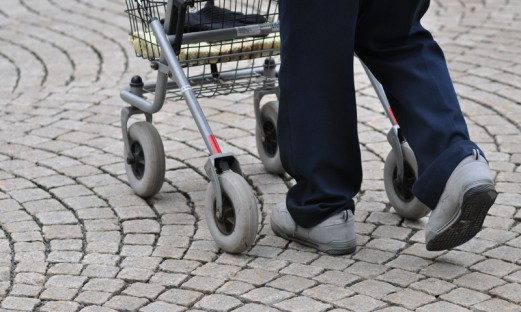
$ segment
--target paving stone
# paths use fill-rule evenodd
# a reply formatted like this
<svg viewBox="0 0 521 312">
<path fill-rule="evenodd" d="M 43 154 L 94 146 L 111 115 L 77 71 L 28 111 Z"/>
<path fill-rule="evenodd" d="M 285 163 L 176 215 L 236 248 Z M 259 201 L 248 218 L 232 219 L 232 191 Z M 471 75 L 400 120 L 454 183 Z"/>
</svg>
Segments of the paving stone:
<svg viewBox="0 0 521 312">
<path fill-rule="evenodd" d="M 324 311 L 330 308 L 331 305 L 320 302 L 304 296 L 300 296 L 298 297 L 292 298 L 276 304 L 275 303 L 275 307 L 288 311 Z"/>
<path fill-rule="evenodd" d="M 64 198 L 63 201 L 68 207 L 70 207 L 75 210 L 82 209 L 97 207 L 104 207 L 108 205 L 105 201 L 94 195 L 89 195 L 91 196 L 84 196 L 76 197 Z"/>
<path fill-rule="evenodd" d="M 178 305 L 185 306 L 191 306 L 198 301 L 203 297 L 203 293 L 195 291 L 183 289 L 172 289 L 165 292 L 158 297 L 158 299 L 169 303 L 174 303 Z"/>
<path fill-rule="evenodd" d="M 208 293 L 213 292 L 225 283 L 225 279 L 219 279 L 210 277 L 202 276 L 194 276 L 187 281 L 182 284 L 182 287 L 185 288 L 197 291 L 204 292 Z"/>
<path fill-rule="evenodd" d="M 184 274 L 159 272 L 155 274 L 150 278 L 149 282 L 155 284 L 159 284 L 168 287 L 177 287 L 186 280 L 188 279 L 188 276 Z"/>
<path fill-rule="evenodd" d="M 278 274 L 260 269 L 246 269 L 237 273 L 233 278 L 235 280 L 241 281 L 252 284 L 258 286 L 265 284 L 276 278 Z"/>
<path fill-rule="evenodd" d="M 6 297 L 3 301 L 1 305 L 2 308 L 7 309 L 15 310 L 28 311 L 32 311 L 35 307 L 37 305 L 40 303 L 40 300 L 34 298 L 16 297 Z"/>
<path fill-rule="evenodd" d="M 79 226 L 77 225 L 51 225 L 47 226 L 43 226 L 42 230 L 47 240 L 58 239 L 66 239 L 83 238 L 83 235 Z"/>
<path fill-rule="evenodd" d="M 112 295 L 111 293 L 96 291 L 81 291 L 75 299 L 75 301 L 81 304 L 86 305 L 100 305 L 105 303 Z"/>
<path fill-rule="evenodd" d="M 350 259 L 346 259 L 342 257 L 338 257 L 326 255 L 321 255 L 320 257 L 312 262 L 311 265 L 323 268 L 327 270 L 342 270 L 346 268 L 350 265 L 354 263 L 354 261 Z"/>
<path fill-rule="evenodd" d="M 395 253 L 388 252 L 374 249 L 365 248 L 357 252 L 353 257 L 353 259 L 377 264 L 382 264 L 388 261 L 394 257 Z"/>
<path fill-rule="evenodd" d="M 45 225 L 62 224 L 76 224 L 78 223 L 78 219 L 69 211 L 53 211 L 49 212 L 41 213 L 36 214 L 36 216 L 40 222 L 41 223 Z"/>
<path fill-rule="evenodd" d="M 115 211 L 119 219 L 124 220 L 136 219 L 141 218 L 153 218 L 156 216 L 153 210 L 150 208 L 146 206 L 134 206 L 132 207 L 118 207 L 114 208 Z"/>
<path fill-rule="evenodd" d="M 237 307 L 241 305 L 241 303 L 238 299 L 228 296 L 216 294 L 203 297 L 200 301 L 195 304 L 194 307 L 205 310 L 222 311 L 227 311 Z"/>
<path fill-rule="evenodd" d="M 485 256 L 492 257 L 499 259 L 505 260 L 511 262 L 518 262 L 521 257 L 521 249 L 519 248 L 514 248 L 507 246 L 500 246 L 500 247 L 490 250 L 484 253 Z"/>
<path fill-rule="evenodd" d="M 418 291 L 408 289 L 404 289 L 391 294 L 387 295 L 383 298 L 386 301 L 388 301 L 397 305 L 402 306 L 408 309 L 414 310 L 418 308 L 436 300 L 435 296 L 431 296 Z"/>
<path fill-rule="evenodd" d="M 455 284 L 468 288 L 480 291 L 486 291 L 497 286 L 505 284 L 505 282 L 498 278 L 493 276 L 477 272 L 473 272 L 475 273 L 470 273 L 459 278 L 454 281 Z"/>
<path fill-rule="evenodd" d="M 65 301 L 69 301 L 73 299 L 76 295 L 78 293 L 78 289 L 65 288 L 61 287 L 47 287 L 41 294 L 39 299 L 46 300 Z"/>
<path fill-rule="evenodd" d="M 314 253 L 303 251 L 293 250 L 289 249 L 278 255 L 278 259 L 286 260 L 292 262 L 300 263 L 305 264 L 309 263 L 319 257 Z"/>
<path fill-rule="evenodd" d="M 153 250 L 153 246 L 137 245 L 124 245 L 121 249 L 120 255 L 123 256 L 147 257 L 151 255 Z"/>
<path fill-rule="evenodd" d="M 435 252 L 431 251 L 427 251 L 425 245 L 423 244 L 416 243 L 409 247 L 404 250 L 403 253 L 404 254 L 415 256 L 420 258 L 429 259 L 434 259 L 441 255 L 445 253 L 445 251 L 437 251 Z"/>
<path fill-rule="evenodd" d="M 196 261 L 184 260 L 166 259 L 168 260 L 163 261 L 160 265 L 161 270 L 172 272 L 185 273 L 189 273 L 196 269 L 197 267 L 201 266 L 201 263 Z"/>
<path fill-rule="evenodd" d="M 129 281 L 133 281 L 144 282 L 148 280 L 154 273 L 152 270 L 135 268 L 124 268 L 118 273 L 117 278 Z"/>
<path fill-rule="evenodd" d="M 360 280 L 360 277 L 355 275 L 344 272 L 334 271 L 327 271 L 316 277 L 313 279 L 321 283 L 330 284 L 342 287 L 352 284 Z"/>
<path fill-rule="evenodd" d="M 361 311 L 361 312 L 377 310 L 377 309 L 385 307 L 387 305 L 385 302 L 363 295 L 355 295 L 355 296 L 347 298 L 334 302 L 337 306 L 351 310 L 356 311 Z"/>
<path fill-rule="evenodd" d="M 489 259 L 475 265 L 470 268 L 478 271 L 488 274 L 497 276 L 502 277 L 511 273 L 519 269 L 519 265 L 512 264 L 504 261 L 493 259 Z"/>
<path fill-rule="evenodd" d="M 359 261 L 350 266 L 344 271 L 347 273 L 353 274 L 364 278 L 369 279 L 373 278 L 382 274 L 389 270 L 389 267 L 384 265 L 370 263 Z"/>
<path fill-rule="evenodd" d="M 271 305 L 294 296 L 294 294 L 290 292 L 269 287 L 260 287 L 253 290 L 247 293 L 242 295 L 241 297 L 247 300 L 252 302 L 256 302 L 265 305 Z"/>
<path fill-rule="evenodd" d="M 10 292 L 10 295 L 15 296 L 22 296 L 36 298 L 38 297 L 42 290 L 41 286 L 30 285 L 18 284 L 14 284 Z"/>
<path fill-rule="evenodd" d="M 83 253 L 82 252 L 70 251 L 51 251 L 47 256 L 47 261 L 51 263 L 61 263 L 65 262 L 70 263 L 75 263 L 79 262 L 82 258 L 83 257 Z"/>
<path fill-rule="evenodd" d="M 217 289 L 216 293 L 220 293 L 228 295 L 240 295 L 245 293 L 249 291 L 254 288 L 256 288 L 252 285 L 247 283 L 236 281 L 231 281 L 226 283 L 218 289 Z"/>
<path fill-rule="evenodd" d="M 106 307 L 121 311 L 123 310 L 128 311 L 137 310 L 149 302 L 146 298 L 139 298 L 128 296 L 119 295 L 113 297 L 107 302 L 103 305 Z"/>
<path fill-rule="evenodd" d="M 84 209 L 77 209 L 76 212 L 78 216 L 78 218 L 83 220 L 94 219 L 98 220 L 99 219 L 112 219 L 116 216 L 110 208 L 86 208 Z"/>
<path fill-rule="evenodd" d="M 272 312 L 279 311 L 278 309 L 272 308 L 261 304 L 249 303 L 232 311 L 237 312 Z"/>
<path fill-rule="evenodd" d="M 155 235 L 151 234 L 127 234 L 129 235 L 125 235 L 123 242 L 124 244 L 131 245 L 151 245 L 154 243 L 155 239 Z"/>
<path fill-rule="evenodd" d="M 14 190 L 10 192 L 9 193 L 12 198 L 21 203 L 51 198 L 51 195 L 43 190 L 36 188 L 25 188 L 27 189 Z"/>
<path fill-rule="evenodd" d="M 301 294 L 324 302 L 333 302 L 354 295 L 355 293 L 349 289 L 327 284 L 321 284 L 306 290 Z"/>
<path fill-rule="evenodd" d="M 440 301 L 433 303 L 429 304 L 415 310 L 421 312 L 448 311 L 463 312 L 467 311 L 467 312 L 472 310 L 467 309 L 451 303 L 444 301 Z"/>
<path fill-rule="evenodd" d="M 212 263 L 208 263 L 199 267 L 192 272 L 193 276 L 194 275 L 208 276 L 217 278 L 228 279 L 232 276 L 234 276 L 237 272 L 241 270 L 241 268 L 236 266 L 226 265 Z"/>
<path fill-rule="evenodd" d="M 84 196 L 88 195 L 92 195 L 92 191 L 91 191 L 87 188 L 81 185 L 65 185 L 67 186 L 58 187 L 51 190 L 51 193 L 55 196 L 59 198 L 66 198 Z"/>
<path fill-rule="evenodd" d="M 88 277 L 103 278 L 111 278 L 116 277 L 116 276 L 120 270 L 120 268 L 114 266 L 102 265 L 97 265 L 93 264 L 91 265 L 87 265 L 83 271 L 82 271 L 81 275 Z"/>
<path fill-rule="evenodd" d="M 21 262 L 16 265 L 16 267 L 15 272 L 18 273 L 22 272 L 29 273 L 37 273 L 44 274 L 47 270 L 47 264 L 44 262 L 35 262 L 32 261 L 28 262 Z"/>
<path fill-rule="evenodd" d="M 45 284 L 46 287 L 53 287 L 74 288 L 79 288 L 84 284 L 87 279 L 88 278 L 83 276 L 61 275 L 57 275 L 50 277 L 48 281 Z"/>
<path fill-rule="evenodd" d="M 206 251 L 202 250 L 196 250 L 190 249 L 185 253 L 184 258 L 184 259 L 205 262 L 210 262 L 214 261 L 217 257 L 217 255 L 213 252 Z M 175 256 L 176 255 L 172 256 L 175 257 Z"/>
<path fill-rule="evenodd" d="M 360 294 L 370 296 L 379 299 L 383 298 L 387 294 L 397 291 L 399 289 L 394 286 L 388 283 L 379 281 L 369 280 L 365 280 L 361 282 L 351 286 L 350 289 Z"/>
<path fill-rule="evenodd" d="M 272 259 L 268 258 L 264 258 L 260 257 L 261 258 L 257 258 L 252 261 L 248 263 L 248 266 L 255 269 L 261 269 L 270 271 L 274 272 L 278 272 L 279 271 L 287 266 L 288 266 L 289 262 L 285 260 Z"/>
<path fill-rule="evenodd" d="M 456 248 L 456 249 L 472 253 L 482 253 L 498 245 L 496 242 L 483 239 L 479 239 L 475 238 L 466 243 L 457 247 Z"/>
<path fill-rule="evenodd" d="M 288 275 L 284 275 L 268 283 L 267 286 L 284 290 L 296 293 L 299 293 L 308 288 L 315 286 L 316 282 L 308 279 L 296 276 Z"/>
<path fill-rule="evenodd" d="M 82 290 L 87 291 L 100 291 L 112 293 L 119 292 L 124 287 L 125 283 L 124 281 L 119 279 L 105 278 L 91 278 L 82 288 Z"/>
<path fill-rule="evenodd" d="M 433 278 L 429 278 L 417 282 L 410 285 L 411 288 L 425 292 L 433 296 L 438 296 L 442 294 L 446 293 L 455 288 L 456 286 L 446 281 L 438 279 Z"/>
<path fill-rule="evenodd" d="M 120 227 L 117 219 L 102 219 L 98 220 L 83 220 L 84 228 L 88 231 L 116 231 L 120 230 Z"/>
<path fill-rule="evenodd" d="M 45 276 L 42 274 L 37 273 L 33 273 L 28 272 L 28 273 L 17 273 L 14 279 L 14 282 L 20 284 L 24 284 L 38 286 L 42 286 L 45 282 Z"/>
<path fill-rule="evenodd" d="M 490 228 L 485 228 L 475 236 L 479 238 L 499 243 L 504 243 L 516 237 L 516 234 L 509 232 L 509 231 Z"/>
<path fill-rule="evenodd" d="M 452 280 L 469 272 L 466 268 L 446 263 L 435 263 L 420 271 L 420 273 L 430 277 L 439 278 L 448 280 Z"/>
<path fill-rule="evenodd" d="M 437 258 L 437 260 L 465 267 L 473 266 L 472 265 L 485 259 L 483 256 L 473 253 L 454 250 L 450 250 L 450 251 L 443 255 Z"/>
<path fill-rule="evenodd" d="M 165 287 L 160 285 L 156 285 L 143 283 L 135 283 L 127 287 L 123 292 L 123 293 L 130 296 L 139 297 L 143 297 L 149 299 L 153 299 L 157 297 L 160 293 L 164 291 Z"/>
<path fill-rule="evenodd" d="M 80 305 L 79 304 L 75 302 L 65 301 L 51 301 L 44 303 L 40 309 L 40 310 L 46 312 L 73 312 L 78 311 Z"/>
<path fill-rule="evenodd" d="M 477 304 L 473 307 L 475 308 L 479 311 L 491 312 L 496 311 L 502 311 L 517 312 L 521 311 L 521 308 L 516 304 L 500 299 L 498 299 L 494 298 Z"/>
<path fill-rule="evenodd" d="M 320 267 L 316 266 L 299 264 L 295 263 L 291 264 L 287 267 L 281 270 L 280 273 L 285 274 L 289 274 L 299 276 L 305 278 L 310 278 L 316 276 L 324 271 L 324 269 Z"/>
<path fill-rule="evenodd" d="M 398 268 L 411 271 L 416 272 L 432 264 L 432 261 L 421 258 L 415 256 L 405 255 L 400 255 L 395 259 L 386 264 L 386 265 L 394 268 Z"/>
<path fill-rule="evenodd" d="M 255 246 L 247 253 L 251 256 L 263 257 L 268 258 L 275 258 L 284 251 L 283 250 L 283 249 L 279 247 L 261 246 Z"/>
<path fill-rule="evenodd" d="M 95 253 L 90 253 L 92 254 L 88 254 L 83 258 L 82 263 L 87 264 L 95 264 L 106 265 L 110 265 L 114 266 L 120 259 L 120 257 L 116 255 L 107 254 Z"/>
<path fill-rule="evenodd" d="M 476 291 L 463 288 L 458 288 L 446 294 L 440 296 L 441 299 L 457 304 L 464 306 L 471 306 L 475 304 L 486 300 L 492 297 L 481 292 Z"/>
<path fill-rule="evenodd" d="M 378 277 L 378 279 L 402 287 L 406 287 L 415 281 L 423 279 L 425 277 L 422 275 L 403 270 L 399 269 L 393 269 Z"/>
<path fill-rule="evenodd" d="M 491 294 L 499 296 L 499 297 L 518 304 L 521 304 L 521 284 L 515 283 L 512 283 L 504 285 L 498 287 L 491 290 L 490 291 Z"/>
<path fill-rule="evenodd" d="M 183 307 L 173 304 L 163 302 L 159 301 L 157 301 L 149 304 L 141 308 L 139 311 L 144 312 L 170 312 L 183 311 L 184 309 Z"/>
</svg>

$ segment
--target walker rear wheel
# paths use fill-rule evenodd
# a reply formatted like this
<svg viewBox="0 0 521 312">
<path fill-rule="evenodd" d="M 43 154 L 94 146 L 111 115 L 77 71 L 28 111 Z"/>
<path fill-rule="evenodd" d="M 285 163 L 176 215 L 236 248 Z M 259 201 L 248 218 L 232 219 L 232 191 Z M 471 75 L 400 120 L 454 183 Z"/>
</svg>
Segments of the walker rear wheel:
<svg viewBox="0 0 521 312">
<path fill-rule="evenodd" d="M 277 124 L 278 112 L 278 102 L 272 101 L 263 105 L 260 110 L 260 124 L 257 125 L 256 130 L 256 139 L 258 154 L 266 170 L 271 173 L 276 174 L 281 174 L 285 172 L 280 159 L 278 140 Z"/>
<path fill-rule="evenodd" d="M 145 197 L 149 197 L 155 195 L 161 188 L 164 181 L 165 173 L 165 155 L 163 145 L 159 134 L 154 126 L 150 123 L 142 121 L 134 123 L 129 127 L 128 132 L 131 156 L 128 152 L 126 148 L 124 154 L 126 162 L 125 167 L 128 180 L 131 187 L 138 196 Z"/>
<path fill-rule="evenodd" d="M 403 181 L 398 182 L 397 177 L 397 158 L 392 150 L 391 150 L 386 159 L 384 169 L 384 184 L 387 195 L 390 202 L 399 215 L 405 218 L 414 220 L 419 219 L 427 215 L 431 210 L 421 202 L 413 195 L 412 190 L 413 185 L 417 178 L 418 172 L 416 159 L 413 152 L 410 148 L 407 143 L 401 144 L 404 164 L 404 174 Z"/>
<path fill-rule="evenodd" d="M 216 196 L 213 183 L 209 183 L 206 193 L 205 212 L 208 228 L 217 245 L 226 252 L 236 254 L 244 251 L 250 248 L 255 240 L 258 224 L 258 214 L 256 202 L 253 194 L 249 186 L 242 176 L 230 170 L 228 170 L 219 175 L 219 181 L 221 186 L 222 202 L 222 218 L 217 217 Z"/>
</svg>

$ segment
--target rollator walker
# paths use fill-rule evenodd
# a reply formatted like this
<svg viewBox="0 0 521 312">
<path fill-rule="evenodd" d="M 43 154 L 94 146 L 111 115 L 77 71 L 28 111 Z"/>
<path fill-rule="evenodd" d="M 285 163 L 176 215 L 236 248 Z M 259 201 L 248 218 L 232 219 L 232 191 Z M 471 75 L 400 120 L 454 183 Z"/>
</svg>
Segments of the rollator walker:
<svg viewBox="0 0 521 312">
<path fill-rule="evenodd" d="M 239 162 L 233 154 L 222 151 L 202 111 L 198 98 L 249 92 L 253 92 L 253 102 L 256 121 L 256 142 L 259 158 L 268 172 L 279 175 L 285 173 L 280 160 L 277 138 L 277 124 L 279 91 L 277 81 L 278 77 L 280 44 L 278 16 L 278 0 L 173 0 L 163 1 L 141 0 L 126 0 L 127 12 L 130 23 L 130 41 L 138 57 L 148 60 L 152 68 L 157 71 L 157 80 L 144 82 L 140 76 L 133 76 L 128 87 L 120 91 L 120 96 L 129 106 L 121 110 L 121 122 L 124 145 L 125 168 L 129 184 L 136 194 L 145 198 L 155 195 L 162 187 L 165 176 L 165 152 L 160 135 L 153 125 L 153 115 L 161 110 L 166 101 L 185 101 L 189 109 L 208 151 L 209 156 L 204 168 L 209 181 L 206 193 L 204 209 L 209 231 L 219 248 L 228 253 L 240 253 L 250 248 L 255 241 L 258 227 L 258 208 L 251 187 L 243 176 Z M 411 219 L 419 219 L 430 211 L 412 195 L 411 189 L 417 177 L 417 166 L 414 154 L 401 134 L 382 87 L 367 67 L 363 65 L 392 125 L 387 137 L 392 148 L 385 162 L 384 175 L 384 184 L 390 203 L 401 216 Z M 130 122 L 132 115 L 145 115 L 145 121 Z M 275 95 L 277 100 L 261 104 L 266 95 Z"/>
</svg>

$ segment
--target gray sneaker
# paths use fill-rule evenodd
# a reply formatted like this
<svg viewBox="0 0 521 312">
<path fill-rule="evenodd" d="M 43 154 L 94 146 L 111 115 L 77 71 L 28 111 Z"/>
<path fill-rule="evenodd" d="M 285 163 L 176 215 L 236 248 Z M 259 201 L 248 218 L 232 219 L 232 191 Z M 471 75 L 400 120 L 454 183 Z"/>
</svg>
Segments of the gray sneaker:
<svg viewBox="0 0 521 312">
<path fill-rule="evenodd" d="M 460 162 L 447 181 L 445 188 L 436 207 L 432 212 L 425 229 L 426 241 L 426 249 L 432 251 L 436 251 L 449 249 L 460 245 L 471 239 L 480 231 L 488 211 L 496 199 L 497 195 L 487 162 L 482 156 L 475 152 L 474 155 L 467 157 Z"/>
<path fill-rule="evenodd" d="M 281 203 L 273 207 L 271 213 L 271 227 L 276 234 L 288 240 L 297 242 L 303 245 L 312 247 L 329 254 L 338 255 L 353 253 L 356 249 L 356 237 L 354 229 L 354 218 L 353 213 L 349 210 L 338 213 L 330 217 L 314 227 L 310 228 L 304 228 L 297 225 L 294 221 L 289 213 L 285 204 Z"/>
</svg>

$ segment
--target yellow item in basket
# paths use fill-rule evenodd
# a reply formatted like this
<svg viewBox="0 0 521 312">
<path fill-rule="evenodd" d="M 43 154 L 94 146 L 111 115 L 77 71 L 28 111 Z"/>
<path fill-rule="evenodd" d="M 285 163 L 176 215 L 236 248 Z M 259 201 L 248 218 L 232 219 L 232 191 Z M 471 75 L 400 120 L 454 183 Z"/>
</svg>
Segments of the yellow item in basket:
<svg viewBox="0 0 521 312">
<path fill-rule="evenodd" d="M 181 50 L 178 56 L 179 61 L 195 65 L 242 60 L 279 54 L 280 44 L 280 38 L 279 33 L 265 37 L 251 37 L 216 43 L 204 43 L 186 44 L 181 46 Z M 160 53 L 160 49 L 153 33 L 147 32 L 135 32 L 129 37 L 129 41 L 132 45 L 136 53 L 136 55 L 151 60 L 159 58 Z M 257 53 L 251 53 L 256 51 L 260 51 Z"/>
</svg>

